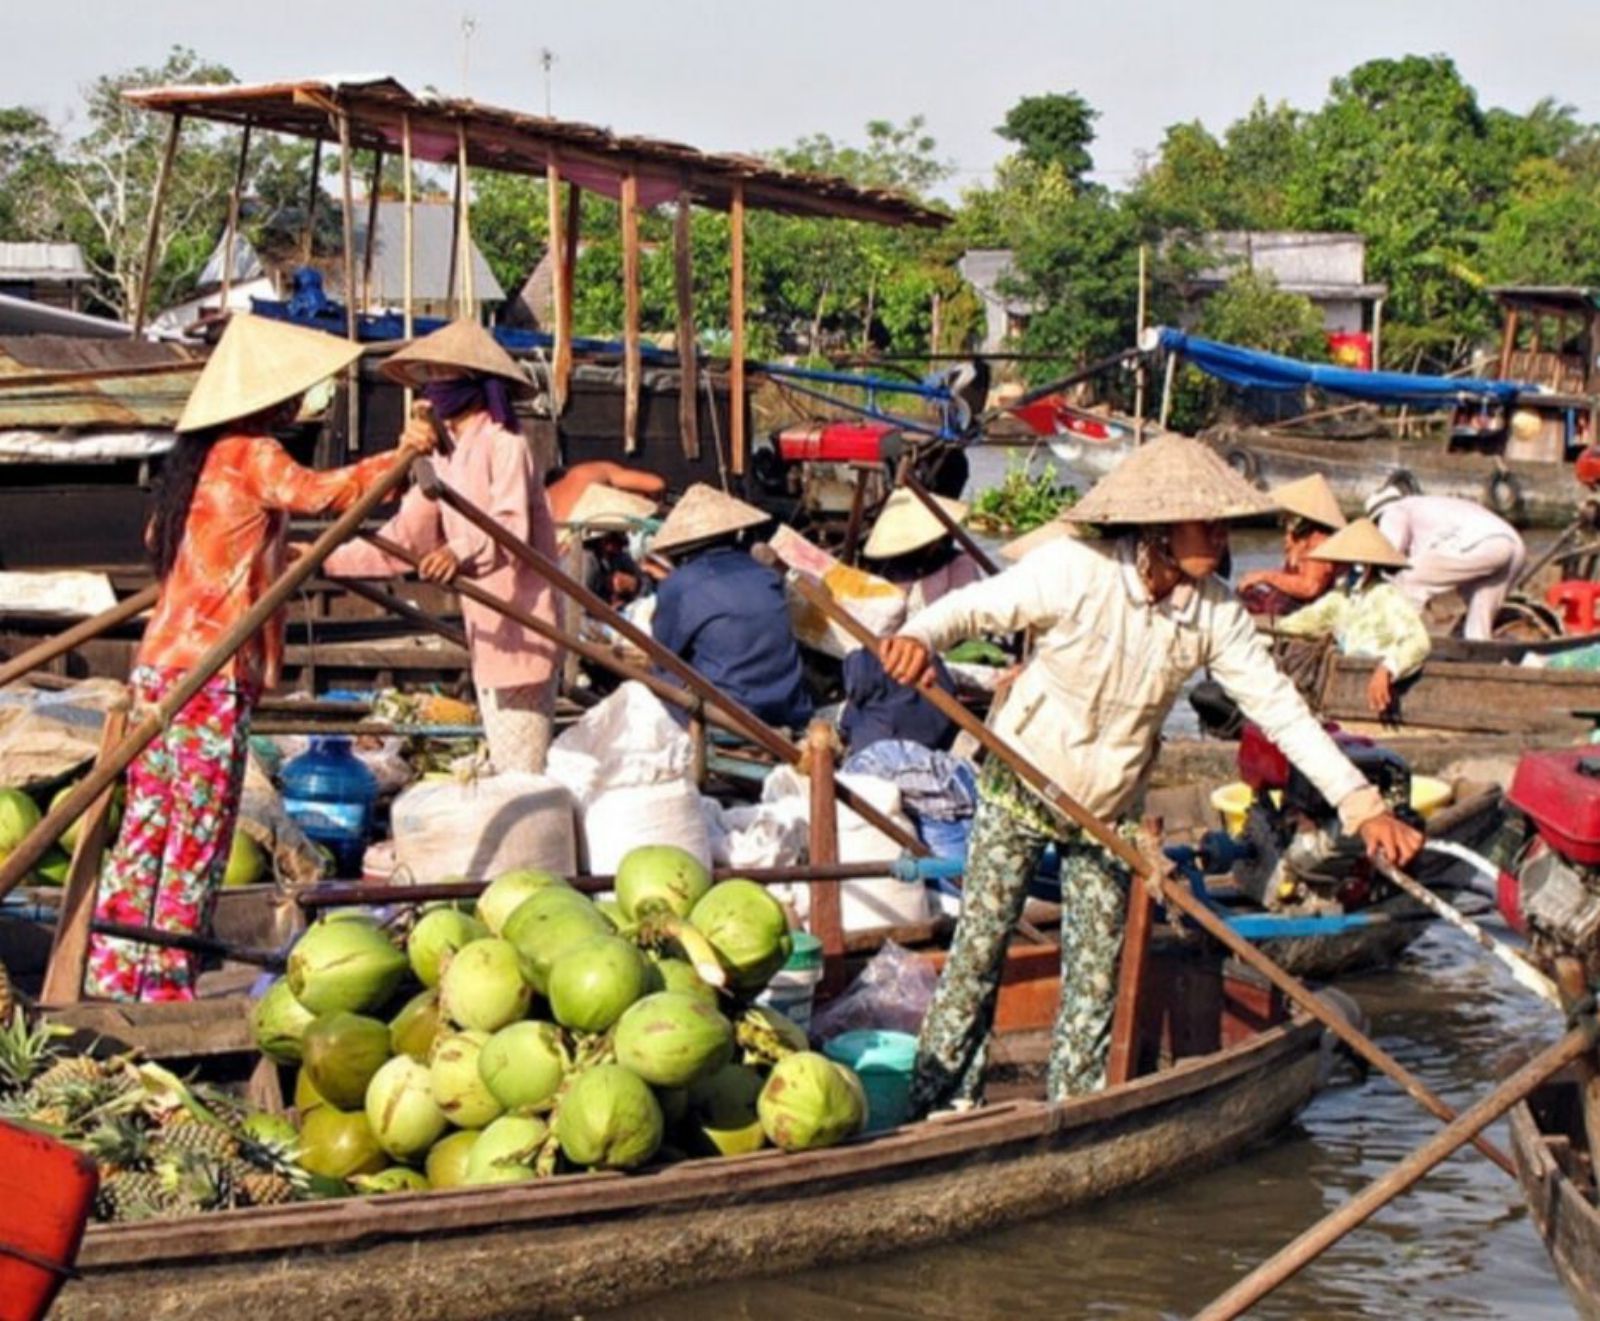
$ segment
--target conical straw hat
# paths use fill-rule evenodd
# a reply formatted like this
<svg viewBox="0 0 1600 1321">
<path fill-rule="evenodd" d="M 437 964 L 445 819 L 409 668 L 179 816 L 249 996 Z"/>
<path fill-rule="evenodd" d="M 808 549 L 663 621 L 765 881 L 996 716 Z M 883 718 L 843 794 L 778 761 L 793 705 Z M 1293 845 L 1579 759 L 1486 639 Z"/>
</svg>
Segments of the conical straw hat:
<svg viewBox="0 0 1600 1321">
<path fill-rule="evenodd" d="M 652 552 L 669 552 L 769 522 L 770 515 L 707 484 L 698 483 L 690 487 L 668 516 L 650 546 Z"/>
<path fill-rule="evenodd" d="M 585 488 L 566 519 L 566 526 L 584 529 L 585 534 L 612 531 L 627 531 L 640 521 L 654 517 L 657 511 L 656 503 L 644 497 L 597 482 Z"/>
<path fill-rule="evenodd" d="M 1210 447 L 1190 438 L 1169 432 L 1136 448 L 1062 517 L 1073 522 L 1104 524 L 1164 524 L 1188 521 L 1213 521 L 1251 517 L 1277 511 L 1277 502 L 1234 471 Z"/>
<path fill-rule="evenodd" d="M 310 330 L 240 312 L 232 316 L 215 350 L 207 361 L 187 401 L 176 430 L 190 433 L 246 417 L 298 396 L 325 379 L 342 371 L 362 353 L 359 345 L 320 331 Z"/>
<path fill-rule="evenodd" d="M 519 366 L 482 326 L 471 320 L 456 320 L 397 351 L 382 366 L 384 374 L 400 384 L 415 387 L 434 381 L 456 378 L 467 372 L 499 377 L 525 389 L 530 387 L 529 379 Z"/>
<path fill-rule="evenodd" d="M 1407 560 L 1370 519 L 1360 518 L 1350 523 L 1310 553 L 1309 558 L 1328 562 L 1402 568 L 1407 566 Z"/>
<path fill-rule="evenodd" d="M 1270 494 L 1285 511 L 1321 526 L 1333 529 L 1343 528 L 1347 521 L 1329 484 L 1321 474 L 1314 473 L 1299 480 L 1271 488 Z"/>
<path fill-rule="evenodd" d="M 1070 527 L 1061 518 L 1056 518 L 1001 546 L 998 553 L 1005 560 L 1012 563 L 1018 562 L 1039 547 L 1064 537 L 1073 535 Z"/>
<path fill-rule="evenodd" d="M 911 490 L 897 489 L 889 496 L 861 552 L 869 558 L 879 559 L 895 557 L 931 546 L 949 534 L 945 526 Z M 935 496 L 936 502 L 959 524 L 966 516 L 967 506 L 959 501 Z"/>
</svg>

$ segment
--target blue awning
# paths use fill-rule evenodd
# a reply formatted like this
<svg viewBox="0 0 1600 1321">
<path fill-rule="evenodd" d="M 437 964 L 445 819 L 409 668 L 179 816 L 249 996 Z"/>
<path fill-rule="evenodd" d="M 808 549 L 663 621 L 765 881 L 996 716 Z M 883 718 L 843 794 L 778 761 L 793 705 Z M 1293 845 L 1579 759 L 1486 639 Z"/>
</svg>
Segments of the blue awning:
<svg viewBox="0 0 1600 1321">
<path fill-rule="evenodd" d="M 1447 406 L 1463 400 L 1490 400 L 1507 403 L 1535 388 L 1517 382 L 1358 370 L 1302 361 L 1192 336 L 1169 328 L 1160 329 L 1159 345 L 1169 352 L 1178 353 L 1205 373 L 1240 387 L 1287 393 L 1311 386 L 1332 393 L 1376 403 L 1428 407 Z"/>
</svg>

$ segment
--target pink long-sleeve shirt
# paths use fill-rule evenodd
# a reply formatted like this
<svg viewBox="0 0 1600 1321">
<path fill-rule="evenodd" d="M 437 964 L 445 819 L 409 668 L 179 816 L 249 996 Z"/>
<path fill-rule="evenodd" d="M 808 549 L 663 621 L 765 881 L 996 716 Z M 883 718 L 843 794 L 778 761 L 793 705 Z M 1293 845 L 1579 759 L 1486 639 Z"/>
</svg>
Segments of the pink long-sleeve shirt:
<svg viewBox="0 0 1600 1321">
<path fill-rule="evenodd" d="M 448 455 L 437 453 L 432 459 L 439 478 L 507 530 L 553 560 L 557 555 L 555 531 L 544 488 L 526 441 L 480 412 L 469 419 Z M 490 537 L 451 508 L 430 500 L 415 486 L 405 496 L 398 511 L 381 533 L 419 556 L 446 545 L 460 562 L 460 574 L 495 596 L 510 601 L 543 621 L 558 622 L 554 591 L 535 571 L 506 554 Z M 549 682 L 559 661 L 559 649 L 530 630 L 469 599 L 461 603 L 475 684 L 479 689 L 515 687 Z M 335 577 L 384 577 L 405 571 L 408 566 L 359 539 L 338 549 L 326 562 L 325 571 Z"/>
</svg>

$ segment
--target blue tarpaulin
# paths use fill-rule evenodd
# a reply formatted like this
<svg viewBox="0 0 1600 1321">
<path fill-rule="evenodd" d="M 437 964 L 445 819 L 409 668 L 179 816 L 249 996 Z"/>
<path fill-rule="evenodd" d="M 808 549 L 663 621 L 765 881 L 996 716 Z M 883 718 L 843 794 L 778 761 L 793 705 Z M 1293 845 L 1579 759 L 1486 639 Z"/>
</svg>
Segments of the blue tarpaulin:
<svg viewBox="0 0 1600 1321">
<path fill-rule="evenodd" d="M 1207 374 L 1240 387 L 1287 393 L 1311 386 L 1332 393 L 1380 404 L 1422 406 L 1448 406 L 1464 399 L 1487 400 L 1508 403 L 1535 388 L 1516 382 L 1349 369 L 1326 364 L 1314 364 L 1193 336 L 1168 328 L 1160 329 L 1160 348 L 1178 354 Z"/>
</svg>

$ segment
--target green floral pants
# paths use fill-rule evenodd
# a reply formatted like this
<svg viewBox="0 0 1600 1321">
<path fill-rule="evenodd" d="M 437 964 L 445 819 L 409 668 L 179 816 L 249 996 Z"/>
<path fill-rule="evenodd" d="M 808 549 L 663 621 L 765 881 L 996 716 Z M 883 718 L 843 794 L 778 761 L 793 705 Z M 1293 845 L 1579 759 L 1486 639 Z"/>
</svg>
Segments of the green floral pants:
<svg viewBox="0 0 1600 1321">
<path fill-rule="evenodd" d="M 1098 1090 L 1104 1086 L 1129 880 L 1128 871 L 1090 837 L 1065 825 L 1006 771 L 992 763 L 985 771 L 969 841 L 962 910 L 948 958 L 919 1036 L 911 1103 L 919 1115 L 959 1100 L 979 1100 L 1007 944 L 1046 846 L 1054 839 L 1061 859 L 1061 1001 L 1053 1031 L 1048 1076 L 1049 1097 L 1057 1100 Z"/>
</svg>

